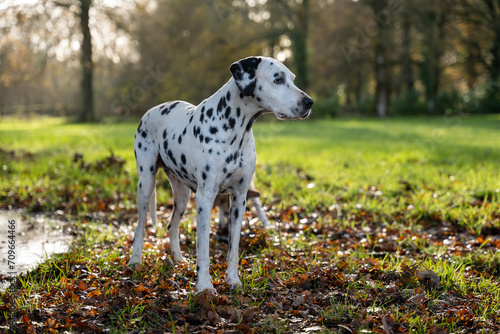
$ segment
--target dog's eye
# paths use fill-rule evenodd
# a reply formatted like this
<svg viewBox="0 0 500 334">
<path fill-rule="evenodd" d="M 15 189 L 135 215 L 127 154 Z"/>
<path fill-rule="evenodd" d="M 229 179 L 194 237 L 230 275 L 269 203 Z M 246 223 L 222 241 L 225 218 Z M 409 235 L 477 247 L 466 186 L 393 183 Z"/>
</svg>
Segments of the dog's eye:
<svg viewBox="0 0 500 334">
<path fill-rule="evenodd" d="M 285 81 L 283 77 L 277 77 L 274 81 L 275 84 L 284 84 Z"/>
</svg>

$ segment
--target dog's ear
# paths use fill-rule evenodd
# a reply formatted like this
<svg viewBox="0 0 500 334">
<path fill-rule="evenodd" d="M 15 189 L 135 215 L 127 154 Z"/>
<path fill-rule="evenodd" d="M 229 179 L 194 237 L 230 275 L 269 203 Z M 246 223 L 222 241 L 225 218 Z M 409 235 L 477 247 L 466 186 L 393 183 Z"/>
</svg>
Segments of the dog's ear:
<svg viewBox="0 0 500 334">
<path fill-rule="evenodd" d="M 250 57 L 238 61 L 234 63 L 230 66 L 230 70 L 232 74 L 236 84 L 244 96 L 248 96 L 252 95 L 256 85 L 256 71 L 258 66 L 262 59 L 258 57 Z"/>
</svg>

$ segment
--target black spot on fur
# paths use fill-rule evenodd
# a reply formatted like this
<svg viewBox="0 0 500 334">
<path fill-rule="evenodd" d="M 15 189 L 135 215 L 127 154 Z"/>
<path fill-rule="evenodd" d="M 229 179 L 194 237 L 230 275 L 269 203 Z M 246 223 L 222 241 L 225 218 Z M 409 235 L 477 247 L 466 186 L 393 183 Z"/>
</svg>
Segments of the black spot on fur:
<svg viewBox="0 0 500 334">
<path fill-rule="evenodd" d="M 182 137 L 183 136 L 179 135 L 178 140 L 178 144 L 181 144 L 182 142 Z"/>
<path fill-rule="evenodd" d="M 232 145 L 235 141 L 237 139 L 237 135 L 235 135 L 235 137 L 231 140 L 230 145 Z"/>
<path fill-rule="evenodd" d="M 261 111 L 257 113 L 253 116 L 252 117 L 249 121 L 246 127 L 246 130 L 247 132 L 251 130 L 251 128 L 253 125 L 256 119 L 261 116 L 263 112 Z"/>
<path fill-rule="evenodd" d="M 218 128 L 216 127 L 210 127 L 209 131 L 210 131 L 211 134 L 216 134 L 218 132 Z"/>
<path fill-rule="evenodd" d="M 218 113 L 223 111 L 222 110 L 227 106 L 227 105 L 225 97 L 223 95 L 222 99 L 221 97 L 218 103 L 217 110 Z"/>
<path fill-rule="evenodd" d="M 184 154 L 181 154 L 181 162 L 182 164 L 186 164 L 186 158 Z"/>
<path fill-rule="evenodd" d="M 210 170 L 210 166 L 208 165 L 207 166 L 206 164 L 205 169 L 208 173 Z"/>
<path fill-rule="evenodd" d="M 229 90 L 226 95 L 226 100 L 229 101 L 230 101 L 231 98 L 231 94 Z"/>
<path fill-rule="evenodd" d="M 242 185 L 244 181 L 244 177 L 243 177 L 239 180 L 239 184 Z"/>
<path fill-rule="evenodd" d="M 238 118 L 240 117 L 241 113 L 241 109 L 238 107 L 236 110 L 236 114 Z"/>
<path fill-rule="evenodd" d="M 225 114 L 224 115 L 226 119 L 229 118 L 231 111 L 231 107 L 228 106 L 225 111 Z"/>
<path fill-rule="evenodd" d="M 174 165 L 177 166 L 177 164 L 176 159 L 175 159 L 171 150 L 168 150 L 167 153 L 168 156 Z"/>
<path fill-rule="evenodd" d="M 207 143 L 207 144 L 213 139 L 207 136 L 206 138 L 205 136 L 205 143 Z"/>
<path fill-rule="evenodd" d="M 179 101 L 178 101 L 176 102 L 175 102 L 170 106 L 170 110 L 172 110 L 176 108 L 176 107 L 179 103 Z"/>
<path fill-rule="evenodd" d="M 234 118 L 229 118 L 228 123 L 230 129 L 233 129 L 235 125 L 236 121 Z"/>
<path fill-rule="evenodd" d="M 147 133 L 144 131 L 142 131 L 141 135 L 144 139 L 145 138 L 147 137 Z"/>
<path fill-rule="evenodd" d="M 165 129 L 162 136 L 164 140 L 165 138 L 166 140 L 167 134 L 167 133 L 166 129 Z"/>
<path fill-rule="evenodd" d="M 164 150 L 167 151 L 168 149 L 168 142 L 166 139 L 163 144 Z"/>
<path fill-rule="evenodd" d="M 154 166 L 150 166 L 150 172 L 153 172 L 154 170 Z"/>
<path fill-rule="evenodd" d="M 206 180 L 207 176 L 208 175 L 204 172 L 202 172 L 202 179 L 205 180 Z"/>
<path fill-rule="evenodd" d="M 138 146 L 139 149 L 142 148 L 142 142 L 140 142 L 139 141 Z"/>
<path fill-rule="evenodd" d="M 144 167 L 140 166 L 140 172 L 143 172 L 143 168 Z"/>
<path fill-rule="evenodd" d="M 237 218 L 239 214 L 239 209 L 237 208 L 235 208 L 234 213 L 234 219 L 238 219 Z"/>
<path fill-rule="evenodd" d="M 192 114 L 189 120 L 189 124 L 192 122 L 194 114 L 193 116 Z"/>
<path fill-rule="evenodd" d="M 200 133 L 199 138 L 201 144 L 204 140 L 204 138 L 203 134 L 201 134 Z"/>
<path fill-rule="evenodd" d="M 213 111 L 213 109 L 211 108 L 209 109 L 208 109 L 206 113 L 207 117 L 210 117 L 208 118 L 212 117 Z"/>
<path fill-rule="evenodd" d="M 185 135 L 187 131 L 187 126 L 186 126 L 183 131 L 182 134 L 183 135 Z"/>
<path fill-rule="evenodd" d="M 160 112 L 161 110 L 161 115 L 168 115 L 171 110 L 169 107 L 168 109 L 166 105 L 165 105 L 161 107 Z"/>
</svg>

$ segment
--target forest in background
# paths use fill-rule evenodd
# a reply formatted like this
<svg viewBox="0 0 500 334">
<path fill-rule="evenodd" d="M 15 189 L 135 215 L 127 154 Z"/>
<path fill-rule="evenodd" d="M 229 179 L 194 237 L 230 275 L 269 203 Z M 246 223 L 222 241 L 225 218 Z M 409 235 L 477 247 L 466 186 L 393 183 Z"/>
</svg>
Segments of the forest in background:
<svg viewBox="0 0 500 334">
<path fill-rule="evenodd" d="M 297 75 L 296 84 L 317 100 L 314 111 L 315 116 L 360 115 L 384 117 L 394 115 L 444 115 L 500 112 L 500 0 L 216 0 L 212 1 L 186 0 L 45 0 L 7 0 L 0 3 L 0 116 L 39 113 L 75 117 L 86 121 L 114 117 L 140 116 L 149 108 L 164 101 L 182 99 L 196 104 L 212 94 L 230 78 L 229 66 L 233 61 L 252 55 L 272 56 L 284 62 Z"/>
</svg>

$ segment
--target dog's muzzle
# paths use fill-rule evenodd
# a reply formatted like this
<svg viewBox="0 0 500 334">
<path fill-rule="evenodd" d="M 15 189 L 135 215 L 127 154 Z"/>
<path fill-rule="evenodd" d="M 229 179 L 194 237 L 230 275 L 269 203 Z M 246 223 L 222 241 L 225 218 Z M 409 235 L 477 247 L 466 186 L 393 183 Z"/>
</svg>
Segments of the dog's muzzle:
<svg viewBox="0 0 500 334">
<path fill-rule="evenodd" d="M 305 97 L 302 101 L 302 103 L 305 109 L 305 112 L 298 118 L 303 119 L 304 119 L 308 117 L 310 115 L 312 106 L 313 106 L 314 102 L 314 100 L 313 99 L 309 97 Z"/>
</svg>

